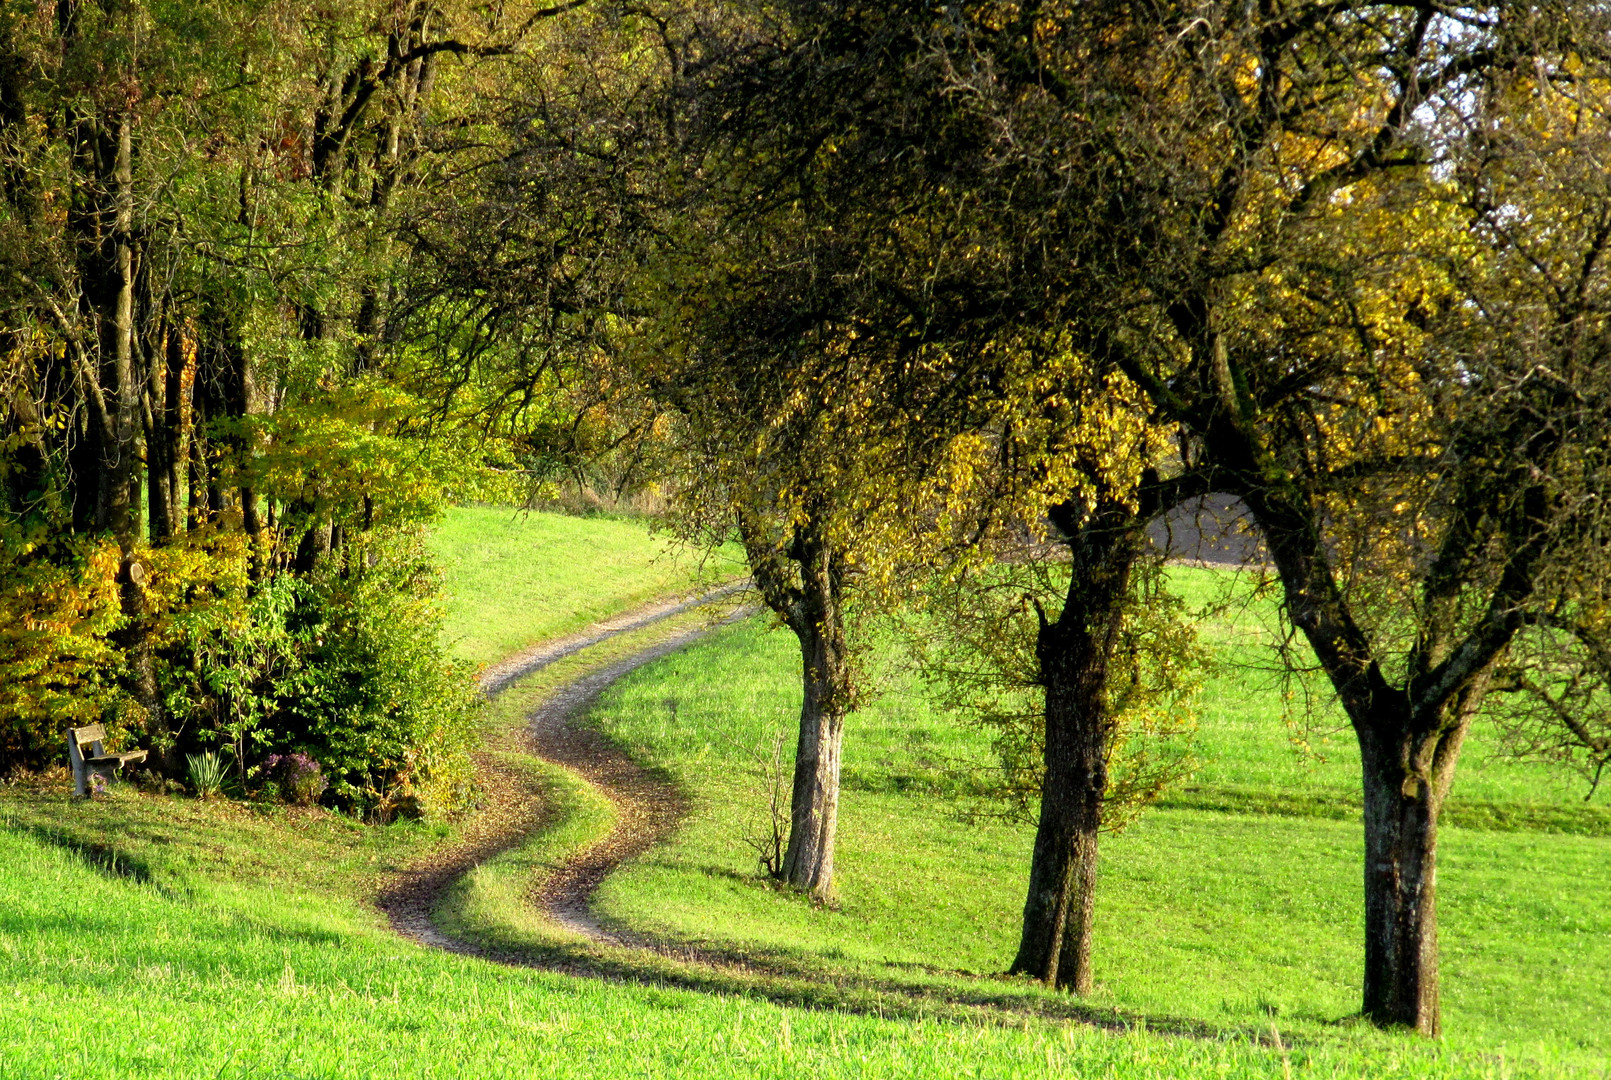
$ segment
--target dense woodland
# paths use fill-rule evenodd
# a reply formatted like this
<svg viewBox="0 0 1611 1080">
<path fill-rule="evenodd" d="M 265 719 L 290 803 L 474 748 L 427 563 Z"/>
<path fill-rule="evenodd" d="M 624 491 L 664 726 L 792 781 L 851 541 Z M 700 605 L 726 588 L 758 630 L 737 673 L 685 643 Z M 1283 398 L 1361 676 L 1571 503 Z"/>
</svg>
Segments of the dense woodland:
<svg viewBox="0 0 1611 1080">
<path fill-rule="evenodd" d="M 997 733 L 991 793 L 1037 822 L 1016 972 L 1086 994 L 1099 834 L 1128 820 L 1180 774 L 1201 652 L 1147 533 L 1154 520 L 1207 494 L 1238 499 L 1260 540 L 1289 631 L 1284 662 L 1322 675 L 1359 739 L 1365 827 L 1363 1011 L 1375 1022 L 1437 1034 L 1436 829 L 1466 734 L 1477 720 L 1499 724 L 1509 747 L 1600 779 L 1611 735 L 1611 16 L 1600 3 L 1235 2 L 771 3 L 138 2 L 65 0 L 0 10 L 0 281 L 5 499 L 0 519 L 0 770 L 38 770 L 61 761 L 64 729 L 96 720 L 179 784 L 196 754 L 215 753 L 245 792 L 265 783 L 265 763 L 305 753 L 329 776 L 328 804 L 372 820 L 451 814 L 470 798 L 478 698 L 438 643 L 437 584 L 420 532 L 452 500 L 521 501 L 566 485 L 662 496 L 665 526 L 691 544 L 742 546 L 758 596 L 800 643 L 801 707 L 786 840 L 770 872 L 822 900 L 831 897 L 844 718 L 881 688 L 864 660 L 872 636 L 894 631 L 960 715 Z"/>
</svg>

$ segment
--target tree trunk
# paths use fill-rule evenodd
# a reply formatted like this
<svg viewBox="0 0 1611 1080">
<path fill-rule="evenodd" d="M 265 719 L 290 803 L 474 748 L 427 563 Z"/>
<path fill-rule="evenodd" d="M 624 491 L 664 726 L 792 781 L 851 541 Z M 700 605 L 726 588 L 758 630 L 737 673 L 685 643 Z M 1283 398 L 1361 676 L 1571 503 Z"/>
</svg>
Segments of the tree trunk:
<svg viewBox="0 0 1611 1080">
<path fill-rule="evenodd" d="M 182 337 L 177 327 L 169 326 L 161 339 L 161 363 L 153 358 L 149 380 L 151 401 L 147 442 L 149 497 L 149 535 L 153 545 L 161 545 L 181 530 L 184 514 L 188 450 L 185 427 L 188 418 L 184 400 L 188 390 L 188 365 Z"/>
<path fill-rule="evenodd" d="M 83 535 L 96 531 L 105 525 L 105 484 L 102 471 L 103 453 L 103 429 L 98 417 L 87 410 L 76 424 L 67 455 L 73 528 L 74 532 Z"/>
<path fill-rule="evenodd" d="M 132 120 L 125 114 L 114 119 L 110 133 L 113 153 L 110 181 L 113 214 L 110 269 L 100 319 L 102 357 L 111 359 L 114 440 L 103 446 L 103 473 L 108 479 L 108 523 L 120 550 L 117 578 L 122 615 L 128 620 L 117 636 L 128 666 L 128 691 L 144 711 L 147 731 L 159 743 L 165 743 L 166 722 L 155 671 L 143 585 L 148 570 L 138 559 L 138 497 L 139 485 L 137 449 L 143 381 L 137 377 L 135 361 L 135 266 Z"/>
<path fill-rule="evenodd" d="M 34 400 L 35 389 L 30 378 L 15 387 L 9 404 L 13 429 L 6 433 L 13 448 L 5 475 L 7 509 L 14 518 L 26 522 L 48 520 L 48 491 L 50 484 L 50 459 L 45 444 L 45 430 Z M 12 351 L 17 351 L 20 334 L 11 331 L 3 336 L 4 344 Z"/>
<path fill-rule="evenodd" d="M 1108 782 L 1107 753 L 1113 725 L 1108 711 L 1109 663 L 1121 628 L 1132 568 L 1141 551 L 1143 517 L 1124 505 L 1106 502 L 1081 523 L 1071 519 L 1077 511 L 1067 504 L 1052 516 L 1068 541 L 1072 557 L 1069 587 L 1062 611 L 1054 621 L 1043 616 L 1037 642 L 1038 673 L 1045 690 L 1044 767 L 1040 810 L 1019 950 L 1010 970 L 1083 995 L 1092 989 L 1091 946 L 1099 834 Z"/>
<path fill-rule="evenodd" d="M 795 634 L 801 647 L 803 695 L 792 791 L 790 832 L 781 871 L 785 881 L 823 901 L 831 899 L 844 718 L 852 705 L 854 686 L 843 620 L 843 568 L 833 547 L 821 535 L 815 519 L 793 528 L 790 543 L 780 545 L 756 517 L 740 511 L 738 523 L 755 584 L 770 608 L 778 613 Z"/>
<path fill-rule="evenodd" d="M 1332 572 L 1316 511 L 1300 494 L 1259 481 L 1237 491 L 1253 512 L 1279 572 L 1290 617 L 1309 642 L 1352 721 L 1361 748 L 1365 846 L 1365 956 L 1362 1014 L 1378 1026 L 1404 1026 L 1431 1037 L 1440 1033 L 1435 887 L 1437 823 L 1472 715 L 1483 698 L 1498 645 L 1465 677 L 1421 686 L 1411 677 L 1406 688 L 1392 685 L 1386 679 Z M 1411 660 L 1411 669 L 1425 678 L 1430 658 L 1456 652 L 1452 644 L 1418 650 Z M 1423 630 L 1423 641 L 1436 641 L 1435 626 Z M 1254 466 L 1243 465 L 1244 475 L 1260 475 Z M 1219 444 L 1234 445 L 1226 435 Z"/>
<path fill-rule="evenodd" d="M 835 612 L 827 620 L 829 628 L 811 626 L 801 634 L 803 696 L 792 791 L 790 833 L 782 868 L 787 883 L 824 900 L 831 897 L 844 720 L 843 691 L 845 662 L 843 635 Z"/>
<path fill-rule="evenodd" d="M 1436 853 L 1438 820 L 1469 720 L 1469 713 L 1452 727 L 1427 737 L 1397 734 L 1403 728 L 1388 723 L 1358 728 L 1362 757 L 1365 845 L 1365 968 L 1362 1013 L 1379 1026 L 1405 1026 L 1430 1037 L 1440 1035 L 1439 971 L 1436 911 Z"/>
<path fill-rule="evenodd" d="M 292 567 L 295 572 L 302 574 L 310 574 L 331 551 L 333 539 L 333 527 L 329 519 L 321 520 L 314 519 L 308 524 L 299 541 Z"/>
</svg>

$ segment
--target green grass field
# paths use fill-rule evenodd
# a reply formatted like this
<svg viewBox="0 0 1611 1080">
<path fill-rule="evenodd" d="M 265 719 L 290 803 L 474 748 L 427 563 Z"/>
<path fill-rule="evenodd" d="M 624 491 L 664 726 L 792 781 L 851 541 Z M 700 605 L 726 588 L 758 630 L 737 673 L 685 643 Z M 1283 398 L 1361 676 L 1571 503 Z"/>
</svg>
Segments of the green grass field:
<svg viewBox="0 0 1611 1080">
<path fill-rule="evenodd" d="M 743 573 L 743 567 L 726 558 L 703 559 L 653 532 L 644 520 L 598 516 L 585 518 L 488 506 L 453 507 L 432 531 L 431 545 L 447 576 L 446 633 L 455 655 L 476 664 L 491 663 L 541 641 L 559 637 L 657 597 L 693 589 Z"/>
<path fill-rule="evenodd" d="M 981 735 L 929 709 L 919 685 L 899 685 L 847 726 L 836 909 L 817 908 L 765 885 L 742 839 L 763 821 L 762 783 L 745 749 L 789 727 L 799 703 L 793 639 L 754 621 L 627 677 L 595 711 L 593 720 L 645 761 L 665 765 L 696 798 L 697 813 L 673 842 L 604 884 L 600 906 L 609 918 L 667 940 L 757 950 L 793 967 L 876 983 L 965 985 L 1004 970 L 1012 955 L 1032 833 L 1025 827 L 961 817 L 966 806 L 929 792 L 939 763 L 989 753 Z M 1095 1007 L 1160 1025 L 1197 1021 L 1218 1030 L 1253 1031 L 1274 1021 L 1312 1040 L 1352 1039 L 1359 981 L 1361 840 L 1351 771 L 1358 759 L 1344 732 L 1323 744 L 1323 757 L 1295 750 L 1268 675 L 1228 664 L 1205 686 L 1198 772 L 1192 783 L 1125 833 L 1106 840 L 1098 906 Z M 1602 808 L 1582 805 L 1582 788 L 1540 766 L 1506 762 L 1480 731 L 1468 749 L 1450 815 L 1489 826 L 1443 830 L 1439 879 L 1447 1043 L 1466 1052 L 1593 1067 L 1611 1058 L 1611 835 Z M 1249 660 L 1260 625 L 1256 608 L 1204 628 L 1227 660 Z M 1192 570 L 1181 584 L 1197 593 L 1218 586 Z"/>
<path fill-rule="evenodd" d="M 494 965 L 417 948 L 392 936 L 366 902 L 376 873 L 438 839 L 435 831 L 408 826 L 366 830 L 324 813 L 263 812 L 231 804 L 183 804 L 128 792 L 89 806 L 11 791 L 0 806 L 0 1077 L 662 1077 L 949 1077 L 1282 1077 L 1282 1055 L 1242 1037 L 1193 1038 L 1056 1023 L 964 1024 L 780 1007 L 755 998 L 626 985 Z M 1347 1047 L 1296 1045 L 1286 1063 L 1294 1076 L 1450 1077 L 1519 1075 L 1513 1068 L 1433 1046 L 1370 1035 Z M 96 852 L 97 837 L 119 835 L 119 859 Z"/>
<path fill-rule="evenodd" d="M 151 796 L 124 784 L 105 800 L 72 802 L 61 779 L 0 786 L 0 1077 L 786 1077 L 1430 1077 L 1600 1075 L 1611 1050 L 1611 921 L 1603 901 L 1611 881 L 1611 845 L 1560 782 L 1494 761 L 1465 775 L 1486 800 L 1535 808 L 1499 829 L 1446 831 L 1442 883 L 1447 1040 L 1437 1045 L 1349 1023 L 1357 982 L 1358 826 L 1346 817 L 1347 745 L 1320 761 L 1295 757 L 1260 677 L 1228 668 L 1206 690 L 1201 769 L 1192 789 L 1107 844 L 1099 905 L 1098 995 L 1089 1008 L 997 975 L 1011 954 L 1029 834 L 999 821 L 963 821 L 942 790 L 945 764 L 985 750 L 979 734 L 934 711 L 909 679 L 854 719 L 847 739 L 838 907 L 821 909 L 764 885 L 740 839 L 761 822 L 761 782 L 750 751 L 791 726 L 798 700 L 793 640 L 755 618 L 628 676 L 593 715 L 640 758 L 666 767 L 695 798 L 695 814 L 674 840 L 605 884 L 600 905 L 608 918 L 668 940 L 742 948 L 782 973 L 777 980 L 709 980 L 717 994 L 540 972 L 438 953 L 397 939 L 371 905 L 385 875 L 453 839 L 455 825 L 362 826 L 328 812 Z M 639 526 L 611 521 L 620 574 L 590 574 L 564 546 L 573 523 L 477 509 L 453 515 L 440 533 L 463 653 L 487 658 L 588 621 L 553 597 L 582 593 L 588 610 L 607 615 L 648 598 L 664 565 L 632 560 L 655 546 Z M 610 811 L 580 779 L 533 762 L 531 782 L 550 799 L 554 827 L 463 879 L 443 914 L 456 932 L 541 953 L 553 949 L 553 929 L 524 905 L 531 884 L 558 858 L 608 827 Z M 566 661 L 517 686 L 490 710 L 494 738 L 559 681 L 692 621 L 693 614 Z M 569 581 L 528 603 L 498 561 Z M 928 1001 L 994 1002 L 959 1021 L 927 1015 Z M 525 621 L 506 639 L 477 628 L 477 611 Z M 1222 650 L 1255 632 L 1227 622 L 1209 628 Z M 765 997 L 856 1006 L 853 1010 L 780 1006 Z M 687 983 L 671 966 L 641 965 L 640 975 Z M 1057 1019 L 1057 1011 L 1088 1014 L 1098 1025 Z M 1274 1022 L 1290 1051 L 1267 1045 Z"/>
</svg>

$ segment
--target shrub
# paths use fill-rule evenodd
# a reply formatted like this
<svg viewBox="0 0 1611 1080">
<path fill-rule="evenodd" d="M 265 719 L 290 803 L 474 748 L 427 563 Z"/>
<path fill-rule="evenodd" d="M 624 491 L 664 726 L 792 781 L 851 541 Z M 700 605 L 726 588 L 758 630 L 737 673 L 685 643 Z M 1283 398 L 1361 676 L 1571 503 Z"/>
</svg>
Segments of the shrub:
<svg viewBox="0 0 1611 1080">
<path fill-rule="evenodd" d="M 271 793 L 294 805 L 309 806 L 315 805 L 328 787 L 328 782 L 319 763 L 304 753 L 294 752 L 289 754 L 270 754 L 260 766 L 259 773 L 272 787 Z"/>
<path fill-rule="evenodd" d="M 170 700 L 184 702 L 203 718 L 201 738 L 234 748 L 238 760 L 250 761 L 267 751 L 256 771 L 276 796 L 299 801 L 282 774 L 284 760 L 300 755 L 318 766 L 323 788 L 306 798 L 311 803 L 327 790 L 335 805 L 385 821 L 397 815 L 436 816 L 462 805 L 469 795 L 469 752 L 481 703 L 468 669 L 447 659 L 440 643 L 439 579 L 417 530 L 376 529 L 305 577 L 282 573 L 259 584 L 252 598 L 229 613 L 228 619 L 194 620 L 189 664 L 172 667 Z"/>
<path fill-rule="evenodd" d="M 197 797 L 205 799 L 219 794 L 222 790 L 225 777 L 225 765 L 216 753 L 206 752 L 201 754 L 187 756 L 188 774 L 191 787 Z"/>
<path fill-rule="evenodd" d="M 283 734 L 313 751 L 328 771 L 336 800 L 387 821 L 395 815 L 437 816 L 465 803 L 470 790 L 469 750 L 477 730 L 481 702 L 468 668 L 447 658 L 440 644 L 439 580 L 417 532 L 377 537 L 362 555 L 368 564 L 362 574 L 340 575 L 334 568 L 309 580 L 291 621 L 306 661 L 279 685 L 284 705 L 277 722 Z"/>
<path fill-rule="evenodd" d="M 115 546 L 66 541 L 46 551 L 8 529 L 0 528 L 0 777 L 19 769 L 34 771 L 65 759 L 65 729 L 107 719 L 115 730 L 117 717 L 102 714 L 114 708 L 117 695 L 112 677 L 122 658 L 108 637 L 122 623 L 113 578 L 117 566 Z"/>
<path fill-rule="evenodd" d="M 397 815 L 437 816 L 465 803 L 470 791 L 469 753 L 481 704 L 468 669 L 449 660 L 441 646 L 439 580 L 418 528 L 381 526 L 353 533 L 310 574 L 295 573 L 273 555 L 274 538 L 266 539 L 265 576 L 249 579 L 247 542 L 238 534 L 206 527 L 138 555 L 149 573 L 141 586 L 164 709 L 154 717 L 119 687 L 126 679 L 116 633 L 124 624 L 116 596 L 117 548 L 105 542 L 14 558 L 10 535 L 0 528 L 0 773 L 16 768 L 38 769 L 62 758 L 64 728 L 101 720 L 115 741 L 128 734 L 174 765 L 202 759 L 219 776 L 199 794 L 217 793 L 227 777 L 244 788 L 251 763 L 279 797 L 310 803 L 325 797 L 341 808 L 385 821 Z M 294 781 L 262 771 L 265 758 L 276 758 L 275 769 L 298 756 L 310 763 Z"/>
</svg>

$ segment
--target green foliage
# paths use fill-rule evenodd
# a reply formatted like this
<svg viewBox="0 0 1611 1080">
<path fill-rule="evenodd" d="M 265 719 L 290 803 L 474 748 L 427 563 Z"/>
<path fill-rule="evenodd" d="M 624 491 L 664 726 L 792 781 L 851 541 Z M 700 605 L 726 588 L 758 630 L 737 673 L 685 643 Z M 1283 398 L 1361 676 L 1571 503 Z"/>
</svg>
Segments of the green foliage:
<svg viewBox="0 0 1611 1080">
<path fill-rule="evenodd" d="M 1021 552 L 1019 560 L 999 562 L 987 570 L 931 580 L 921 619 L 911 620 L 909 639 L 940 705 L 976 723 L 989 735 L 998 767 L 984 772 L 976 761 L 958 763 L 970 781 L 962 788 L 992 801 L 1013 820 L 1033 822 L 1037 815 L 1044 771 L 1045 693 L 1037 666 L 1037 641 L 1042 619 L 1061 607 L 1069 586 L 1067 564 Z M 1117 832 L 1193 770 L 1197 699 L 1204 675 L 1212 668 L 1212 656 L 1200 641 L 1185 601 L 1171 589 L 1160 563 L 1145 559 L 1135 568 L 1130 595 L 1123 602 L 1121 628 L 1107 671 L 1109 788 L 1104 801 L 1104 827 Z"/>
<path fill-rule="evenodd" d="M 417 531 L 384 535 L 351 556 L 356 562 L 375 560 L 360 573 L 343 573 L 331 567 L 296 585 L 301 593 L 284 626 L 298 643 L 301 664 L 274 682 L 280 706 L 273 738 L 283 747 L 297 746 L 311 753 L 330 773 L 332 795 L 343 804 L 361 807 L 386 820 L 397 814 L 434 816 L 463 804 L 470 792 L 469 749 L 477 727 L 480 701 L 466 666 L 447 659 L 442 652 L 438 578 Z"/>
<path fill-rule="evenodd" d="M 205 799 L 219 795 L 223 789 L 226 773 L 224 761 L 214 752 L 205 752 L 200 754 L 187 755 L 187 772 L 191 788 L 197 797 Z"/>
<path fill-rule="evenodd" d="M 10 676 L 0 699 L 0 768 L 39 768 L 61 758 L 64 727 L 101 719 L 113 734 L 145 739 L 160 753 L 210 754 L 245 789 L 254 764 L 270 753 L 307 752 L 331 778 L 331 797 L 338 805 L 387 819 L 398 814 L 439 815 L 463 803 L 470 791 L 467 749 L 477 722 L 479 703 L 468 668 L 446 657 L 436 574 L 419 528 L 383 527 L 361 534 L 306 576 L 281 571 L 253 584 L 248 573 L 248 545 L 238 532 L 202 529 L 162 548 L 140 548 L 142 607 L 163 699 L 160 723 L 119 687 L 128 663 L 117 634 L 128 622 L 117 610 L 115 545 L 86 546 L 81 564 L 13 563 L 1 570 L 11 603 L 0 605 L 0 630 L 9 636 L 2 669 Z"/>
<path fill-rule="evenodd" d="M 169 701 L 188 699 L 204 722 L 199 737 L 233 749 L 239 770 L 269 753 L 304 752 L 320 763 L 330 779 L 330 796 L 339 805 L 387 820 L 398 814 L 435 816 L 461 805 L 469 794 L 468 747 L 477 722 L 479 703 L 468 670 L 443 654 L 437 577 L 419 531 L 382 529 L 353 542 L 341 561 L 329 560 L 308 577 L 281 574 L 262 584 L 252 596 L 229 609 L 227 622 L 196 624 L 186 662 L 169 667 L 170 677 L 184 685 Z"/>
</svg>

